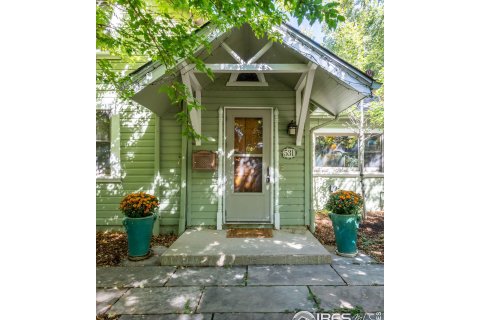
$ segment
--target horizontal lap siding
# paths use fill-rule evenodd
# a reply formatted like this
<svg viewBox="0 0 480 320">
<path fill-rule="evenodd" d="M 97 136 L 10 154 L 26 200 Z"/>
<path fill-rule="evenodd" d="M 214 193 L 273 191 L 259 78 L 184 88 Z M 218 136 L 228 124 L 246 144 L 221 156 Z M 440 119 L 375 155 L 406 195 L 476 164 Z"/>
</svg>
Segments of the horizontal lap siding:
<svg viewBox="0 0 480 320">
<path fill-rule="evenodd" d="M 123 218 L 123 213 L 118 209 L 119 203 L 125 195 L 132 192 L 144 191 L 153 192 L 154 164 L 154 148 L 155 120 L 153 114 L 146 108 L 139 106 L 123 106 L 120 112 L 120 150 L 121 172 L 122 179 L 120 183 L 116 183 L 96 182 L 96 224 L 98 229 L 123 229 L 121 222 Z M 115 94 L 111 91 L 109 91 L 106 85 L 97 81 L 97 106 L 103 106 L 114 103 Z M 126 63 L 118 60 L 109 60 L 115 71 L 120 72 L 125 70 Z M 139 58 L 137 62 L 128 66 L 130 72 L 136 69 L 145 63 L 146 59 Z"/>
<path fill-rule="evenodd" d="M 216 218 L 218 205 L 217 196 L 217 171 L 203 171 L 191 170 L 190 184 L 191 192 L 189 208 L 187 223 L 189 225 L 200 225 L 211 226 L 216 225 Z M 202 141 L 202 146 L 193 146 L 192 150 L 206 150 L 217 151 L 218 145 L 218 108 L 208 102 L 212 92 L 207 91 L 202 93 L 202 103 L 207 109 L 202 111 L 202 134 L 210 139 L 207 141 Z"/>
<path fill-rule="evenodd" d="M 286 99 L 290 104 L 282 104 L 278 105 L 279 111 L 279 121 L 278 125 L 279 137 L 279 152 L 287 147 L 293 147 L 296 151 L 296 157 L 292 159 L 284 159 L 280 153 L 279 160 L 280 184 L 279 206 L 280 218 L 281 225 L 305 225 L 305 165 L 304 138 L 302 138 L 302 146 L 295 146 L 295 137 L 292 137 L 287 134 L 287 128 L 290 121 L 296 119 L 295 110 L 295 91 L 290 91 L 290 98 Z"/>
<path fill-rule="evenodd" d="M 248 107 L 254 106 L 279 108 L 279 152 L 287 146 L 294 147 L 298 151 L 295 159 L 287 160 L 280 157 L 280 216 L 282 225 L 304 225 L 304 184 L 304 147 L 296 147 L 294 137 L 287 136 L 286 129 L 289 122 L 295 118 L 295 92 L 279 84 L 268 87 L 227 87 L 223 84 L 216 84 L 202 92 L 202 104 L 207 109 L 202 111 L 202 133 L 211 141 L 203 142 L 201 147 L 193 146 L 192 150 L 207 150 L 216 151 L 218 147 L 218 109 L 225 106 Z M 189 225 L 215 225 L 217 210 L 217 172 L 210 172 L 192 171 L 190 183 L 191 189 L 191 202 L 189 206 L 191 209 Z"/>
<path fill-rule="evenodd" d="M 128 193 L 143 191 L 151 193 L 154 192 L 153 178 L 154 180 L 155 120 L 154 115 L 146 108 L 139 106 L 133 107 L 123 107 L 120 113 L 120 146 L 121 174 L 122 178 L 120 183 L 96 183 L 96 214 L 97 226 L 101 228 L 120 228 L 123 217 L 123 213 L 118 209 L 121 199 Z"/>
<path fill-rule="evenodd" d="M 160 120 L 160 175 L 161 179 L 160 184 L 160 222 L 161 230 L 177 230 L 179 221 L 180 203 L 181 159 L 181 147 L 182 141 L 181 128 L 175 117 L 178 109 L 172 108 L 163 114 Z"/>
<path fill-rule="evenodd" d="M 314 175 L 313 180 L 313 209 L 317 211 L 324 209 L 326 203 L 330 192 L 330 186 L 333 185 L 340 189 L 349 190 L 361 193 L 360 177 L 331 177 Z M 384 177 L 364 177 L 366 211 L 372 211 L 383 210 L 382 198 L 382 194 L 384 191 Z"/>
</svg>

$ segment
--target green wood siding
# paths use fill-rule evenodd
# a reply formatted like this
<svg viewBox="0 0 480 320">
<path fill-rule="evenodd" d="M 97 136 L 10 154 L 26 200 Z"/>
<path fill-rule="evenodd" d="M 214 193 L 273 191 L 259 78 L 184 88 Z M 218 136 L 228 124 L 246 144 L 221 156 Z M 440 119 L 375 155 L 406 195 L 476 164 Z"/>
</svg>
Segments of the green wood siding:
<svg viewBox="0 0 480 320">
<path fill-rule="evenodd" d="M 120 142 L 121 182 L 97 182 L 96 187 L 96 220 L 97 228 L 102 229 L 122 229 L 121 223 L 123 215 L 118 208 L 119 203 L 123 196 L 129 193 L 141 191 L 150 192 L 154 192 L 154 167 L 155 117 L 150 111 L 143 107 L 139 106 L 125 106 L 120 112 Z"/>
<path fill-rule="evenodd" d="M 304 188 L 305 184 L 304 175 L 304 146 L 300 147 L 295 146 L 295 138 L 287 135 L 286 130 L 289 122 L 295 118 L 295 92 L 291 89 L 278 82 L 269 82 L 269 87 L 226 87 L 224 81 L 217 81 L 202 91 L 202 104 L 207 109 L 202 111 L 202 134 L 208 137 L 211 141 L 203 141 L 201 146 L 193 146 L 191 150 L 209 150 L 216 151 L 218 147 L 218 109 L 225 106 L 236 107 L 271 107 L 279 109 L 279 152 L 287 146 L 294 147 L 297 151 L 297 158 L 289 160 L 280 157 L 279 165 L 280 175 L 280 213 L 281 225 L 305 225 Z M 188 180 L 191 187 L 189 225 L 199 225 L 212 226 L 216 225 L 217 203 L 217 172 L 205 172 L 193 170 Z"/>
<path fill-rule="evenodd" d="M 180 204 L 181 158 L 182 151 L 181 146 L 182 141 L 181 128 L 175 117 L 176 114 L 179 110 L 171 108 L 160 119 L 160 183 L 159 188 L 160 210 L 160 233 L 177 232 L 179 220 Z"/>
<path fill-rule="evenodd" d="M 173 109 L 163 115 L 159 122 L 160 147 L 159 182 L 155 185 L 155 115 L 142 106 L 137 105 L 134 107 L 126 107 L 120 112 L 121 125 L 120 129 L 121 137 L 121 182 L 97 182 L 97 228 L 102 229 L 106 228 L 121 229 L 121 223 L 123 215 L 118 209 L 119 203 L 123 196 L 132 192 L 144 191 L 158 195 L 160 202 L 160 216 L 159 221 L 161 233 L 177 232 L 180 207 L 181 130 L 175 118 L 177 110 Z"/>
</svg>

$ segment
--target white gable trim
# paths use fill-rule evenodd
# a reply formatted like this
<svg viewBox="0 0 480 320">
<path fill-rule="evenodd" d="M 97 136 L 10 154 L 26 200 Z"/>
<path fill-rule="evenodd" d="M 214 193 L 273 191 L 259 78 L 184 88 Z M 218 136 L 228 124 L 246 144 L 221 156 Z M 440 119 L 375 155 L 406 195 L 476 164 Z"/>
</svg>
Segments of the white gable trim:
<svg viewBox="0 0 480 320">
<path fill-rule="evenodd" d="M 372 94 L 371 89 L 375 89 L 379 87 L 379 84 L 369 79 L 360 72 L 349 66 L 328 52 L 318 47 L 313 48 L 313 45 L 308 43 L 309 41 L 306 37 L 295 34 L 284 25 L 273 29 L 282 35 L 283 44 L 303 55 L 303 56 L 319 66 L 321 68 L 327 71 L 340 81 L 346 86 L 364 95 L 368 96 Z"/>
</svg>

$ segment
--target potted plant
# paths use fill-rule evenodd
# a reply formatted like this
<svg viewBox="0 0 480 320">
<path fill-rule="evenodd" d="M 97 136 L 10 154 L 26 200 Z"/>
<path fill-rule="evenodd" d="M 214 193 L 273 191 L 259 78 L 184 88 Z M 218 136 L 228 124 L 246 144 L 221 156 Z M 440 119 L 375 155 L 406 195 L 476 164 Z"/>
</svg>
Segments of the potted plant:
<svg viewBox="0 0 480 320">
<path fill-rule="evenodd" d="M 125 215 L 123 222 L 127 235 L 128 247 L 128 259 L 137 261 L 148 258 L 151 254 L 150 247 L 150 243 L 152 236 L 153 226 L 157 216 L 154 211 L 159 205 L 158 197 L 142 192 L 137 193 L 131 193 L 124 197 L 120 203 L 120 209 Z"/>
<path fill-rule="evenodd" d="M 339 255 L 349 257 L 353 257 L 358 254 L 357 245 L 357 233 L 361 217 L 361 210 L 363 203 L 362 197 L 358 194 L 352 191 L 342 190 L 338 190 L 338 191 L 331 193 L 325 208 L 329 211 L 329 216 L 332 221 L 337 249 L 336 252 Z"/>
</svg>

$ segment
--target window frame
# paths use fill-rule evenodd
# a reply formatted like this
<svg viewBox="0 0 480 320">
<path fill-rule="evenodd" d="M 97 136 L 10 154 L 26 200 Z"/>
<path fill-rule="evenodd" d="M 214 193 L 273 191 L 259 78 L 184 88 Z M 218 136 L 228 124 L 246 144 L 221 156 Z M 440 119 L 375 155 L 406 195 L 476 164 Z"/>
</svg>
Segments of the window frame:
<svg viewBox="0 0 480 320">
<path fill-rule="evenodd" d="M 110 175 L 96 175 L 96 182 L 121 182 L 120 157 L 120 118 L 118 108 L 114 106 L 108 105 L 101 105 L 97 104 L 96 111 L 103 110 L 111 112 L 110 125 Z"/>
<path fill-rule="evenodd" d="M 381 167 L 382 171 L 378 171 L 371 168 L 377 168 L 375 167 L 369 167 L 365 166 L 365 146 L 364 149 L 364 157 L 363 162 L 364 166 L 363 168 L 364 174 L 383 174 L 384 170 L 384 134 L 382 131 L 378 130 L 374 130 L 369 138 L 371 138 L 376 135 L 380 136 L 381 144 Z"/>
<path fill-rule="evenodd" d="M 313 132 L 312 147 L 312 174 L 318 175 L 348 177 L 355 177 L 360 175 L 360 160 L 359 162 L 359 166 L 355 167 L 346 167 L 348 168 L 340 167 L 320 167 L 316 165 L 316 155 L 315 151 L 316 143 L 316 138 L 319 136 L 354 136 L 358 138 L 359 134 L 348 128 L 319 128 Z M 364 166 L 363 169 L 364 176 L 375 177 L 383 177 L 384 172 L 370 170 L 366 169 L 371 167 L 365 167 L 364 158 L 362 162 Z M 384 132 L 380 130 L 372 130 L 371 134 L 380 134 L 382 137 L 382 169 L 384 169 L 383 163 L 384 159 L 384 151 L 383 144 L 384 140 L 383 136 Z M 360 148 L 357 153 L 357 159 L 360 159 Z"/>
</svg>

